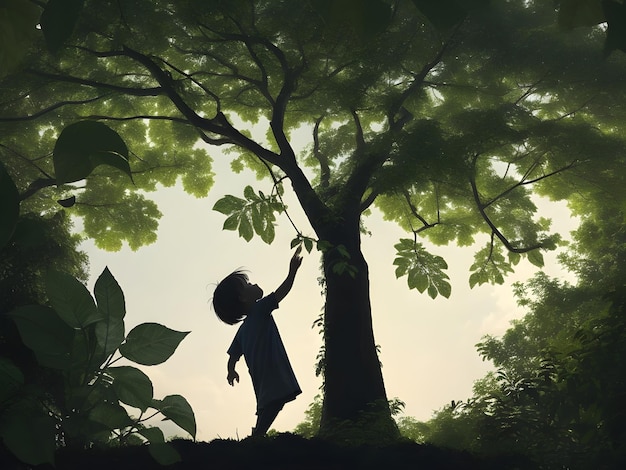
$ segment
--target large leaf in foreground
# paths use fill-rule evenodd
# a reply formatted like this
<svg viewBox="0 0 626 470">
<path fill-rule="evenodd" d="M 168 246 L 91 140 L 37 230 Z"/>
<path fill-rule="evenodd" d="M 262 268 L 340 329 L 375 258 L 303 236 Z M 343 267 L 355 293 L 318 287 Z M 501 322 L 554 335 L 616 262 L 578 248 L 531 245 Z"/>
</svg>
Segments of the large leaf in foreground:
<svg viewBox="0 0 626 470">
<path fill-rule="evenodd" d="M 179 395 L 170 395 L 161 400 L 153 400 L 153 406 L 157 409 L 168 419 L 172 421 L 191 435 L 195 440 L 196 432 L 196 424 L 194 412 L 185 398 Z"/>
<path fill-rule="evenodd" d="M 65 273 L 54 271 L 50 271 L 46 278 L 48 296 L 53 307 L 59 316 L 71 327 L 77 329 L 82 329 L 91 324 L 98 322 L 105 317 L 99 312 L 91 295 L 85 286 L 71 275 Z"/>
<path fill-rule="evenodd" d="M 137 368 L 129 366 L 123 366 L 121 367 L 110 367 L 105 371 L 114 378 L 112 386 L 119 400 L 128 405 L 138 408 L 144 413 L 148 407 L 152 406 L 153 394 L 153 386 L 148 376 Z"/>
<path fill-rule="evenodd" d="M 160 324 L 154 323 L 143 323 L 132 329 L 127 336 L 126 341 L 120 346 L 119 350 L 122 355 L 128 359 L 142 365 L 155 365 L 165 362 L 174 352 L 182 340 L 190 332 L 181 332 L 170 329 Z"/>
<path fill-rule="evenodd" d="M 57 140 L 53 153 L 53 160 L 57 184 L 71 183 L 84 179 L 99 165 L 104 164 L 114 167 L 122 171 L 132 178 L 128 157 L 128 149 L 124 141 L 118 134 L 103 123 L 91 121 L 82 121 L 70 125 L 63 130 Z"/>
<path fill-rule="evenodd" d="M 4 444 L 18 459 L 29 465 L 54 464 L 55 440 L 55 422 L 42 407 L 37 407 L 34 403 L 21 401 L 4 410 L 0 418 L 0 436 Z"/>
<path fill-rule="evenodd" d="M 74 331 L 50 308 L 38 305 L 18 307 L 8 314 L 15 320 L 22 341 L 27 347 L 33 350 L 40 364 L 44 366 L 56 368 L 65 368 L 70 366 L 69 361 L 74 339 Z"/>
</svg>

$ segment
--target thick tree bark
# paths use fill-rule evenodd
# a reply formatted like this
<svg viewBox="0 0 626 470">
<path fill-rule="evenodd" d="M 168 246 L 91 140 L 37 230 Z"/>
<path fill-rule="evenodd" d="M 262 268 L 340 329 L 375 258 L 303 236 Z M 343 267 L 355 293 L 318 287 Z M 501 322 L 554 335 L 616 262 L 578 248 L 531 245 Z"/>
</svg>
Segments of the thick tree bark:
<svg viewBox="0 0 626 470">
<path fill-rule="evenodd" d="M 336 224 L 329 230 L 325 227 L 325 239 L 334 246 L 324 253 L 323 261 L 326 284 L 326 296 L 324 330 L 325 352 L 324 397 L 322 412 L 320 434 L 337 438 L 353 440 L 370 440 L 373 436 L 379 443 L 383 439 L 394 439 L 398 437 L 398 431 L 390 413 L 384 383 L 373 334 L 369 288 L 368 266 L 361 251 L 360 242 L 359 219 L 357 215 L 351 218 L 343 218 L 342 224 Z M 335 271 L 336 265 L 346 261 L 351 266 L 340 274 Z M 350 256 L 348 260 L 338 249 L 342 245 Z"/>
</svg>

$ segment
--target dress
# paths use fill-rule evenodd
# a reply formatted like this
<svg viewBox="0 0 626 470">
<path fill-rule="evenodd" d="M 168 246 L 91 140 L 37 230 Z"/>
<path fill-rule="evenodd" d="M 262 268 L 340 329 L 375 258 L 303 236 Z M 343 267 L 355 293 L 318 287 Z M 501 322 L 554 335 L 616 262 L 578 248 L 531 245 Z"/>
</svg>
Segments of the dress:
<svg viewBox="0 0 626 470">
<path fill-rule="evenodd" d="M 271 312 L 279 307 L 274 292 L 257 301 L 240 326 L 227 353 L 237 361 L 243 354 L 252 380 L 257 402 L 257 413 L 269 404 L 284 403 L 294 400 L 301 391 Z"/>
</svg>

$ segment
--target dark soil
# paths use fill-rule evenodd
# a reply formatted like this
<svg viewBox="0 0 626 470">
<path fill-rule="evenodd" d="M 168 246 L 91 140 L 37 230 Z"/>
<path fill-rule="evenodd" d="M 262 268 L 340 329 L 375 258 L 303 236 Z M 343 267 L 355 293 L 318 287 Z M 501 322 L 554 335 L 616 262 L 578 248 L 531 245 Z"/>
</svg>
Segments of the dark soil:
<svg viewBox="0 0 626 470">
<path fill-rule="evenodd" d="M 187 440 L 171 441 L 182 457 L 181 462 L 165 467 L 159 465 L 149 454 L 145 446 L 98 449 L 76 452 L 61 450 L 56 458 L 56 470 L 171 470 L 212 469 L 241 470 L 245 469 L 264 470 L 322 470 L 379 469 L 386 470 L 403 469 L 508 470 L 533 468 L 519 459 L 505 456 L 488 458 L 476 456 L 464 452 L 407 442 L 383 447 L 365 446 L 351 447 L 341 446 L 318 439 L 305 439 L 296 435 L 286 433 L 270 437 L 253 439 L 249 438 L 240 441 L 216 439 L 210 442 L 195 442 Z M 28 468 L 21 465 L 0 462 L 1 470 L 22 470 Z M 38 466 L 33 470 L 54 470 L 49 466 Z"/>
</svg>

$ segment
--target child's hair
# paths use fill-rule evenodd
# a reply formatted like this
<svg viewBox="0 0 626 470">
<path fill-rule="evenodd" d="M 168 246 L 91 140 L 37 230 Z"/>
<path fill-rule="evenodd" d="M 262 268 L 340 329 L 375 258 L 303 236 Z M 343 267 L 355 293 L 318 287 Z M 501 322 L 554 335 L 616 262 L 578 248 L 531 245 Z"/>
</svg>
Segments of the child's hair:
<svg viewBox="0 0 626 470">
<path fill-rule="evenodd" d="M 218 284 L 214 292 L 213 299 L 213 307 L 219 319 L 228 324 L 232 325 L 241 321 L 246 313 L 244 304 L 240 299 L 240 293 L 243 287 L 249 280 L 248 276 L 239 269 L 226 277 Z"/>
</svg>

